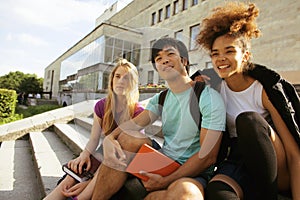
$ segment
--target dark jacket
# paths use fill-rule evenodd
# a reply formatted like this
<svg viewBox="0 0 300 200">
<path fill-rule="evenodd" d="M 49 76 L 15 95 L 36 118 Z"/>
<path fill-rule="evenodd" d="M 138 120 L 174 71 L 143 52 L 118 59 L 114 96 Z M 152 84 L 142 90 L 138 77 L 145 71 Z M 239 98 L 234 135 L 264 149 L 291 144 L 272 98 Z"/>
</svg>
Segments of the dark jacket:
<svg viewBox="0 0 300 200">
<path fill-rule="evenodd" d="M 259 81 L 263 86 L 269 98 L 273 105 L 281 116 L 299 147 L 300 147 L 300 100 L 298 95 L 293 85 L 284 79 L 276 72 L 264 66 L 256 64 L 252 64 L 248 71 L 247 70 L 248 75 Z M 192 79 L 198 74 L 204 74 L 210 76 L 212 81 L 211 86 L 218 90 L 221 80 L 218 76 L 213 69 L 204 69 L 206 70 L 199 71 L 192 75 Z"/>
</svg>

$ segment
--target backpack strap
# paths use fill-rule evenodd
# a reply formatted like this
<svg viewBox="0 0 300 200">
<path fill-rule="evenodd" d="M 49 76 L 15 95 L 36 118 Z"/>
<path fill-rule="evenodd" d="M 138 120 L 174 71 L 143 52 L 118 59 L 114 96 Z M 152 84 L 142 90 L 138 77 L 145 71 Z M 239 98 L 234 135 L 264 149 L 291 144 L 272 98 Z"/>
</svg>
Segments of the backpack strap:
<svg viewBox="0 0 300 200">
<path fill-rule="evenodd" d="M 199 130 L 201 129 L 201 118 L 202 116 L 199 109 L 199 104 L 200 96 L 205 86 L 205 82 L 194 82 L 193 89 L 194 92 L 191 92 L 190 101 L 190 112 L 194 120 L 197 125 Z M 162 91 L 159 96 L 159 101 L 158 101 L 160 112 L 161 113 L 167 93 L 168 93 L 168 89 Z"/>
<path fill-rule="evenodd" d="M 197 82 L 199 81 L 195 82 L 194 87 L 193 85 L 194 92 L 191 92 L 190 101 L 190 112 L 194 120 L 197 125 L 199 130 L 201 129 L 201 123 L 202 115 L 200 111 L 199 106 L 200 96 L 205 86 L 205 82 Z"/>
<path fill-rule="evenodd" d="M 164 104 L 165 99 L 169 89 L 166 89 L 160 93 L 158 102 L 160 115 L 161 115 L 163 106 Z"/>
</svg>

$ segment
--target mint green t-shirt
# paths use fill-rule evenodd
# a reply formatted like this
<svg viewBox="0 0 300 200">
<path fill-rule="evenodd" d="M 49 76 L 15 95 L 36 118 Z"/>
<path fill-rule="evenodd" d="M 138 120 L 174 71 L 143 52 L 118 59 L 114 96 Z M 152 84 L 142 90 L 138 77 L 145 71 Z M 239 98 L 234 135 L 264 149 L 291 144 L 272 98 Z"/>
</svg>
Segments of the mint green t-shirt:
<svg viewBox="0 0 300 200">
<path fill-rule="evenodd" d="M 162 130 L 164 137 L 164 143 L 161 152 L 182 164 L 193 155 L 200 150 L 200 136 L 198 126 L 195 122 L 190 112 L 189 103 L 190 94 L 194 90 L 191 88 L 181 93 L 173 93 L 170 89 L 168 92 L 165 99 L 162 112 Z M 202 115 L 201 127 L 208 129 L 221 131 L 225 130 L 226 113 L 224 104 L 220 94 L 208 86 L 206 86 L 201 93 L 199 104 L 199 108 Z M 146 108 L 148 110 L 158 115 L 160 115 L 158 102 L 159 94 L 155 94 L 150 100 Z"/>
</svg>

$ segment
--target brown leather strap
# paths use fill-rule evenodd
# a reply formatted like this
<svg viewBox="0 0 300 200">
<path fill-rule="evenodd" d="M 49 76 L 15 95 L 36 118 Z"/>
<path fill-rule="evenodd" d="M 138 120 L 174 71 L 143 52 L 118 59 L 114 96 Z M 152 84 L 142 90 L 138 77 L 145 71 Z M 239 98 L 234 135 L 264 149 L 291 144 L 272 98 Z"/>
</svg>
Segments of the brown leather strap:
<svg viewBox="0 0 300 200">
<path fill-rule="evenodd" d="M 223 174 L 218 174 L 214 176 L 210 181 L 211 182 L 215 181 L 219 181 L 223 182 L 227 184 L 231 187 L 232 187 L 232 188 L 240 199 L 241 200 L 243 199 L 243 192 L 240 186 L 235 180 L 228 176 Z"/>
</svg>

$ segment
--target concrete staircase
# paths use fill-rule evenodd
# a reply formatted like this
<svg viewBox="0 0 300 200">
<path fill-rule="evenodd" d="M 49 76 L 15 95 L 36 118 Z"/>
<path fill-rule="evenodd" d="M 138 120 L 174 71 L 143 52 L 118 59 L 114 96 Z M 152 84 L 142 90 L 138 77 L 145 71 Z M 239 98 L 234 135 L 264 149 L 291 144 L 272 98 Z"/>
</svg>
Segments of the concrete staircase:
<svg viewBox="0 0 300 200">
<path fill-rule="evenodd" d="M 48 128 L 39 130 L 39 129 L 29 132 L 17 140 L 3 141 L 0 150 L 0 199 L 4 199 L 8 200 L 13 199 L 40 200 L 55 188 L 57 181 L 64 175 L 61 166 L 79 154 L 85 146 L 89 138 L 90 132 L 92 125 L 92 108 L 90 114 L 82 116 L 78 115 L 75 115 L 72 120 L 57 122 L 50 124 Z M 152 125 L 146 128 L 145 133 L 154 138 L 161 143 L 162 139 L 159 137 L 153 135 L 153 133 L 159 131 L 161 124 L 159 120 Z M 48 120 L 44 117 L 48 115 L 46 113 L 40 116 L 36 121 Z M 61 108 L 61 113 L 65 113 L 65 108 Z M 280 200 L 286 200 L 289 198 L 280 197 Z"/>
<path fill-rule="evenodd" d="M 1 145 L 0 152 L 0 166 L 0 199 L 17 199 L 40 200 L 54 189 L 58 180 L 65 174 L 62 170 L 62 165 L 77 156 L 84 148 L 89 138 L 93 120 L 92 115 L 87 116 L 75 116 L 73 120 L 55 123 L 47 128 L 39 131 L 31 131 L 27 134 L 17 140 L 3 141 Z M 160 127 L 160 122 L 158 121 L 154 125 L 145 129 L 146 133 L 157 131 Z M 162 139 L 153 135 L 161 144 Z"/>
</svg>

